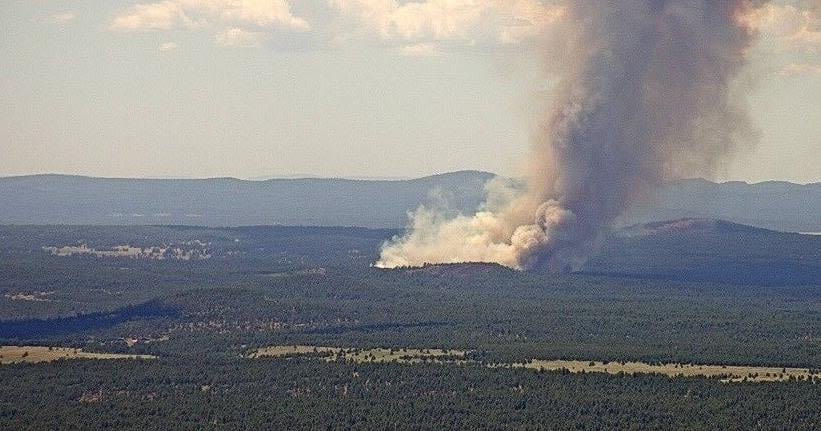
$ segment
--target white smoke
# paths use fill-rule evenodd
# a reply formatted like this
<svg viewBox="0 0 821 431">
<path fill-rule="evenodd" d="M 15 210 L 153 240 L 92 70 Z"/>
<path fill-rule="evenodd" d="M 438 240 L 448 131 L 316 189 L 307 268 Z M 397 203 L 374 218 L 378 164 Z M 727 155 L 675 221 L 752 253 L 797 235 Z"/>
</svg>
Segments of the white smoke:
<svg viewBox="0 0 821 431">
<path fill-rule="evenodd" d="M 599 244 L 611 223 L 637 199 L 666 180 L 686 176 L 709 174 L 727 154 L 754 138 L 744 110 L 737 104 L 730 84 L 742 69 L 754 33 L 744 18 L 761 2 L 749 0 L 624 0 L 616 2 L 596 0 L 561 1 L 568 11 L 560 39 L 546 42 L 543 51 L 554 52 L 547 73 L 561 72 L 563 82 L 558 86 L 555 105 L 545 118 L 541 133 L 534 141 L 526 187 L 521 191 L 496 182 L 488 187 L 487 202 L 476 215 L 448 217 L 437 208 L 421 208 L 412 215 L 408 233 L 384 244 L 377 267 L 419 266 L 430 263 L 495 262 L 512 268 L 563 271 L 578 269 Z"/>
</svg>

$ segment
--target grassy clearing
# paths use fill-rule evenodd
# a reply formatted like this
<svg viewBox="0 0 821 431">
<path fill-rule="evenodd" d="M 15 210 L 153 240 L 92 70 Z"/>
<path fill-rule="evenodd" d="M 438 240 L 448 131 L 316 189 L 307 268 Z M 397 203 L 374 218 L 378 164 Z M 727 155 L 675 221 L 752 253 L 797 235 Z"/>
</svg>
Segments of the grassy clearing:
<svg viewBox="0 0 821 431">
<path fill-rule="evenodd" d="M 643 374 L 658 374 L 673 377 L 695 377 L 718 378 L 725 382 L 774 382 L 791 380 L 821 380 L 821 371 L 802 368 L 676 364 L 653 365 L 639 362 L 610 362 L 559 360 L 534 360 L 528 363 L 510 364 L 494 364 L 490 367 L 517 367 L 536 370 L 555 371 L 566 370 L 572 373 Z M 424 361 L 439 363 L 470 363 L 465 357 L 467 351 L 434 349 L 389 349 L 383 348 L 365 349 L 300 345 L 277 345 L 258 349 L 247 356 L 251 358 L 273 357 L 278 358 L 301 356 L 309 357 L 314 356 L 329 361 L 343 358 L 347 361 L 362 363 L 419 363 Z"/>
<path fill-rule="evenodd" d="M 630 374 L 659 374 L 674 377 L 688 377 L 693 376 L 719 378 L 726 382 L 749 381 L 757 382 L 778 381 L 784 381 L 792 379 L 803 380 L 821 376 L 819 372 L 813 373 L 807 368 L 792 368 L 770 367 L 707 365 L 671 364 L 654 365 L 637 362 L 611 362 L 552 360 L 534 360 L 529 363 L 517 365 L 526 368 L 540 370 L 560 370 L 565 369 L 573 373 L 600 373 L 617 374 L 621 373 Z"/>
<path fill-rule="evenodd" d="M 22 362 L 34 363 L 47 362 L 68 359 L 153 359 L 157 357 L 150 355 L 135 355 L 86 352 L 80 349 L 57 347 L 35 346 L 0 346 L 0 364 L 6 364 Z"/>
<path fill-rule="evenodd" d="M 425 361 L 434 362 L 451 362 L 464 361 L 466 351 L 454 350 L 430 349 L 388 349 L 384 348 L 366 349 L 296 345 L 288 346 L 273 346 L 261 348 L 248 355 L 250 358 L 304 356 L 315 355 L 330 361 L 341 357 L 348 361 L 363 363 L 367 362 L 376 363 L 386 363 L 390 362 L 405 363 L 417 363 Z"/>
</svg>

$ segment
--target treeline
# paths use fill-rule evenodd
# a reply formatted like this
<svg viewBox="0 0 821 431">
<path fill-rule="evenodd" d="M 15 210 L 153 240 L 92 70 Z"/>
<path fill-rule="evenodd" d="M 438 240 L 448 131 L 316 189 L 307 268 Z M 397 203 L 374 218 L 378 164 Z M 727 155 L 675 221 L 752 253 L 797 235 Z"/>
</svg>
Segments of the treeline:
<svg viewBox="0 0 821 431">
<path fill-rule="evenodd" d="M 16 332 L 0 340 L 4 344 L 30 344 L 81 345 L 102 351 L 135 352 L 169 356 L 207 354 L 222 355 L 273 344 L 307 344 L 331 346 L 445 348 L 474 351 L 475 359 L 488 362 L 519 362 L 537 358 L 595 360 L 821 367 L 821 359 L 819 291 L 811 289 L 738 286 L 583 276 L 535 276 L 500 269 L 475 273 L 462 268 L 431 274 L 423 270 L 393 272 L 332 268 L 320 274 L 288 273 L 272 276 L 244 272 L 226 273 L 209 280 L 201 273 L 188 277 L 184 272 L 150 273 L 145 278 L 171 284 L 130 289 L 142 295 L 153 291 L 154 298 L 144 302 L 164 312 L 134 314 L 129 306 L 104 313 L 122 319 L 114 326 L 88 327 L 80 331 L 45 334 Z M 128 346 L 123 339 L 157 339 L 167 337 L 168 341 Z M 0 321 L 0 335 L 5 327 L 19 329 L 20 323 Z M 41 321 L 42 325 L 60 326 L 61 319 Z M 126 294 L 104 296 L 125 298 Z"/>
<path fill-rule="evenodd" d="M 773 384 L 727 384 L 705 379 L 672 379 L 656 376 L 575 375 L 468 366 L 410 365 L 330 363 L 295 359 L 277 360 L 100 362 L 86 361 L 0 367 L 0 378 L 5 387 L 0 393 L 0 429 L 99 429 L 104 428 L 154 430 L 222 429 L 542 429 L 566 430 L 629 429 L 816 430 L 821 422 L 821 393 L 816 385 L 802 381 Z"/>
</svg>

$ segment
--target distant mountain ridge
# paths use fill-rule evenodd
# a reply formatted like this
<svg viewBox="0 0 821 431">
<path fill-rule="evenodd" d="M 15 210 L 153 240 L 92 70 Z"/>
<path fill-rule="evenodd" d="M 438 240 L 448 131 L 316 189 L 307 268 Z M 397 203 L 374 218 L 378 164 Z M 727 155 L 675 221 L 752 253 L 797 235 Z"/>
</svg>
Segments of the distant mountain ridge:
<svg viewBox="0 0 821 431">
<path fill-rule="evenodd" d="M 200 179 L 133 179 L 101 178 L 61 175 L 36 175 L 0 178 L 0 224 L 183 225 L 227 226 L 271 225 L 356 226 L 375 228 L 396 228 L 405 226 L 408 212 L 435 199 L 445 198 L 455 212 L 474 213 L 483 201 L 485 185 L 495 174 L 478 171 L 461 171 L 409 180 L 373 180 L 310 178 L 281 178 L 259 181 L 224 178 Z M 821 183 L 803 185 L 781 182 L 750 184 L 735 182 L 717 184 L 704 180 L 683 180 L 664 187 L 650 203 L 638 206 L 619 220 L 621 226 L 648 222 L 687 218 L 716 218 L 758 227 L 784 231 L 821 232 Z"/>
<path fill-rule="evenodd" d="M 481 204 L 484 184 L 495 175 L 483 172 L 464 171 L 403 181 L 385 181 L 311 178 L 252 181 L 229 178 L 197 179 L 132 179 L 98 178 L 58 175 L 41 175 L 0 178 L 0 224 L 72 224 L 117 225 L 174 224 L 216 226 L 281 225 L 388 227 L 402 227 L 407 219 L 407 212 L 430 200 L 430 194 L 437 190 L 459 211 L 472 212 Z"/>
</svg>

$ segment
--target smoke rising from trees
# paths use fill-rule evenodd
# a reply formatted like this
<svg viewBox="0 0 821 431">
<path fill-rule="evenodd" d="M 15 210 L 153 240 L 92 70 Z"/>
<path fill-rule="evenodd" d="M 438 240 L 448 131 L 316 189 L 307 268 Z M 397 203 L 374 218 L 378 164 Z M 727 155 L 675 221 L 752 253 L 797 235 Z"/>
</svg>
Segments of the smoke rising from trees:
<svg viewBox="0 0 821 431">
<path fill-rule="evenodd" d="M 554 271 L 577 270 L 595 250 L 614 220 L 634 203 L 667 180 L 710 173 L 733 152 L 755 140 L 748 118 L 731 84 L 743 69 L 755 33 L 743 18 L 762 2 L 747 0 L 629 0 L 614 2 L 595 0 L 567 0 L 565 18 L 552 37 L 546 38 L 541 50 L 548 58 L 545 76 L 561 76 L 551 109 L 544 117 L 529 158 L 524 191 L 499 181 L 489 184 L 487 202 L 475 215 L 450 217 L 438 208 L 421 208 L 412 215 L 408 233 L 384 244 L 378 267 L 419 266 L 427 263 L 492 262 L 515 268 Z"/>
</svg>

